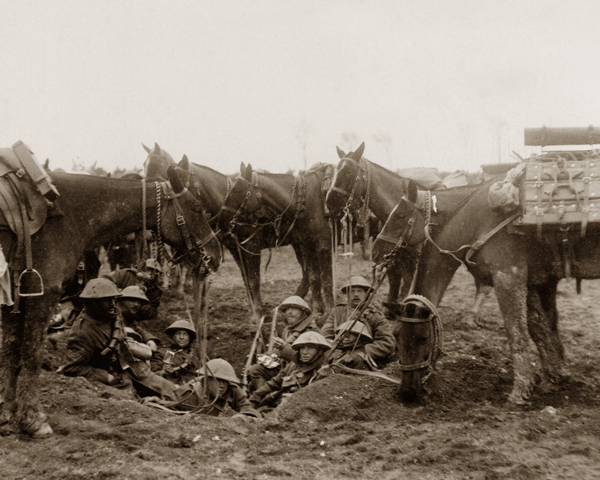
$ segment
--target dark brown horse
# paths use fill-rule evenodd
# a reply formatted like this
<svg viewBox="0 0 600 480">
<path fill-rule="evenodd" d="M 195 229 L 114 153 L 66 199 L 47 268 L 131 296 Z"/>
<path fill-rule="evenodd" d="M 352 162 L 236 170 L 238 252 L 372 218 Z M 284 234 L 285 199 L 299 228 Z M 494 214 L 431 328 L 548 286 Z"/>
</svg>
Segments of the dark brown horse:
<svg viewBox="0 0 600 480">
<path fill-rule="evenodd" d="M 401 200 L 390 216 L 373 247 L 373 257 L 376 262 L 382 262 L 386 255 L 393 255 L 400 251 L 396 246 L 400 238 L 409 245 L 416 245 L 426 240 L 426 227 L 430 237 L 422 252 L 416 280 L 415 293 L 424 296 L 435 306 L 439 304 L 455 272 L 462 262 L 467 264 L 469 271 L 484 284 L 493 284 L 504 320 L 513 361 L 514 381 L 509 400 L 520 404 L 528 399 L 534 386 L 534 370 L 531 363 L 530 335 L 538 348 L 545 384 L 559 380 L 564 360 L 563 349 L 558 330 L 558 315 L 556 305 L 557 284 L 560 279 L 552 270 L 552 255 L 548 246 L 539 242 L 533 236 L 510 233 L 506 226 L 511 218 L 492 210 L 488 205 L 487 196 L 492 180 L 479 188 L 467 187 L 431 192 L 417 192 L 415 184 L 410 184 L 407 196 Z M 411 341 L 399 342 L 402 363 L 407 367 L 402 376 L 402 391 L 408 395 L 420 395 L 423 375 L 427 369 L 427 359 L 431 357 L 432 335 L 423 335 L 423 325 L 416 323 L 402 323 L 400 335 Z M 577 248 L 583 266 L 581 273 L 583 278 L 600 278 L 599 264 L 588 260 L 600 256 L 600 241 L 589 236 L 581 240 Z M 410 369 L 411 365 L 423 367 Z"/>
<path fill-rule="evenodd" d="M 236 230 L 236 238 L 218 231 L 217 235 L 222 244 L 230 251 L 240 270 L 250 296 L 254 316 L 257 321 L 262 309 L 262 302 L 260 290 L 261 274 L 261 250 L 275 247 L 276 232 L 269 226 L 258 230 L 250 226 L 239 226 Z M 187 183 L 189 189 L 204 206 L 208 214 L 215 221 L 210 223 L 216 229 L 216 218 L 219 213 L 236 175 L 227 176 L 208 167 L 192 163 L 190 167 L 190 173 Z M 143 146 L 149 155 L 145 166 L 147 178 L 164 177 L 169 166 L 175 165 L 174 159 L 156 143 L 153 149 Z M 307 293 L 309 286 L 307 270 L 302 268 L 303 274 L 298 290 L 303 296 Z M 299 263 L 303 267 L 304 263 L 299 249 L 295 248 Z"/>
<path fill-rule="evenodd" d="M 0 418 L 0 424 L 12 426 L 35 437 L 43 437 L 53 433 L 40 405 L 39 372 L 42 361 L 42 348 L 51 312 L 59 300 L 63 281 L 73 274 L 84 251 L 101 245 L 120 235 L 143 228 L 145 210 L 146 228 L 158 230 L 163 240 L 200 261 L 205 260 L 211 268 L 216 270 L 220 261 L 220 246 L 203 214 L 201 205 L 184 187 L 174 168 L 168 174 L 173 190 L 167 195 L 167 184 L 116 179 L 95 176 L 54 173 L 49 174 L 61 195 L 49 209 L 48 217 L 38 232 L 32 236 L 33 264 L 43 279 L 44 292 L 42 296 L 20 297 L 19 313 L 12 313 L 12 307 L 2 306 L 3 341 L 0 362 L 2 384 L 0 392 L 4 402 Z M 8 255 L 17 239 L 10 230 L 0 230 L 0 242 L 3 252 Z M 145 193 L 147 197 L 146 206 L 141 202 Z M 183 179 L 186 171 L 179 174 Z"/>
<path fill-rule="evenodd" d="M 219 226 L 221 230 L 235 234 L 238 224 L 254 224 L 256 228 L 272 227 L 275 232 L 274 239 L 279 246 L 289 242 L 294 246 L 296 253 L 300 252 L 305 264 L 312 294 L 313 310 L 321 312 L 330 310 L 333 304 L 331 253 L 331 233 L 325 213 L 321 190 L 325 170 L 325 166 L 302 175 L 282 174 L 274 174 L 263 172 L 253 172 L 251 165 L 245 166 L 242 162 L 241 173 L 236 179 L 226 199 L 219 217 Z M 295 294 L 302 297 L 307 293 L 299 287 Z"/>
</svg>

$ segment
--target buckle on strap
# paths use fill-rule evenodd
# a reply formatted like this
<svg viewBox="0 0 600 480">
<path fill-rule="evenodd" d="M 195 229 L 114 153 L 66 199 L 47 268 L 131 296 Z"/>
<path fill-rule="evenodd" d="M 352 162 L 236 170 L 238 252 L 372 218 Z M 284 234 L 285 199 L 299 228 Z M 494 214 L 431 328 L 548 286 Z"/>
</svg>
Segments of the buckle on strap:
<svg viewBox="0 0 600 480">
<path fill-rule="evenodd" d="M 184 218 L 183 215 L 182 215 L 178 213 L 176 216 L 176 221 L 177 225 L 181 227 L 182 226 L 186 223 Z"/>
</svg>

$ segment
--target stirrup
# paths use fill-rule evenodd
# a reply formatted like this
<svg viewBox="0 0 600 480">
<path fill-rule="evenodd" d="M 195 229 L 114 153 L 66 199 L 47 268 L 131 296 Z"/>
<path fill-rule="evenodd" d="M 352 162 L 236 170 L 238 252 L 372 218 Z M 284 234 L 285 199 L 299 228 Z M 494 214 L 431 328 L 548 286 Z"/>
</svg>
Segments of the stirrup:
<svg viewBox="0 0 600 480">
<path fill-rule="evenodd" d="M 25 269 L 20 275 L 18 281 L 17 295 L 22 297 L 41 296 L 44 294 L 43 281 L 41 276 L 36 269 Z"/>
</svg>

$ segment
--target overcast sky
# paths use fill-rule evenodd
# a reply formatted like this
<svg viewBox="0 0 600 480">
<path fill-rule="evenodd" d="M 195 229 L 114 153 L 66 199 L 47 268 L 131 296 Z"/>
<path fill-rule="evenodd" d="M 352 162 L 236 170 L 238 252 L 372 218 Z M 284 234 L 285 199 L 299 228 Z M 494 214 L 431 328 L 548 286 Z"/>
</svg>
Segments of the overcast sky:
<svg viewBox="0 0 600 480">
<path fill-rule="evenodd" d="M 19 139 L 31 146 L 40 161 L 50 157 L 51 167 L 70 169 L 73 161 L 90 165 L 95 162 L 107 169 L 141 167 L 146 155 L 141 145 L 157 142 L 179 160 L 184 152 L 193 162 L 206 164 L 224 173 L 237 172 L 241 161 L 275 173 L 304 167 L 304 148 L 308 165 L 318 162 L 337 163 L 336 144 L 345 150 L 366 142 L 365 157 L 391 168 L 430 166 L 445 170 L 477 170 L 480 164 L 509 160 L 512 149 L 524 156 L 523 128 L 545 126 L 584 126 L 600 124 L 600 1 L 403 0 L 381 1 L 337 0 L 168 1 L 0 0 L 0 146 L 10 146 Z"/>
</svg>

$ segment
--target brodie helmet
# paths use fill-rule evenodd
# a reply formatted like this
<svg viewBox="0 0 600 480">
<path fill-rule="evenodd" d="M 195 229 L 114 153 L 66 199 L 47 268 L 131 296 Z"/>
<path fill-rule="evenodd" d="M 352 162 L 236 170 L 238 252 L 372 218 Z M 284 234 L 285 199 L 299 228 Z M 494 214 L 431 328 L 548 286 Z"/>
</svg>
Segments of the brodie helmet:
<svg viewBox="0 0 600 480">
<path fill-rule="evenodd" d="M 325 337 L 319 333 L 314 331 L 308 331 L 303 333 L 293 342 L 292 347 L 295 350 L 299 350 L 303 346 L 310 345 L 322 350 L 327 350 L 331 348 L 331 345 Z"/>
<path fill-rule="evenodd" d="M 355 333 L 366 337 L 373 340 L 372 335 L 368 328 L 364 323 L 357 321 L 356 322 L 350 321 L 346 321 L 337 327 L 336 334 L 345 331 L 350 331 L 350 333 Z"/>
<path fill-rule="evenodd" d="M 289 307 L 293 307 L 301 309 L 309 315 L 313 312 L 305 300 L 298 296 L 290 296 L 283 301 L 278 307 L 283 311 Z"/>
<path fill-rule="evenodd" d="M 222 359 L 218 358 L 210 360 L 206 363 L 206 368 L 209 372 L 209 376 L 219 379 L 221 379 L 231 383 L 239 384 L 240 382 L 232 366 L 226 361 Z M 206 370 L 202 367 L 199 371 L 199 375 L 204 375 Z"/>
<path fill-rule="evenodd" d="M 111 280 L 104 278 L 94 278 L 89 281 L 79 296 L 79 298 L 86 299 L 99 299 L 104 298 L 119 297 L 122 295 L 118 288 Z"/>
<path fill-rule="evenodd" d="M 153 269 L 159 272 L 162 272 L 162 269 L 160 265 L 156 259 L 152 258 L 148 258 L 145 262 L 145 266 L 149 269 Z"/>
<path fill-rule="evenodd" d="M 183 330 L 187 331 L 190 335 L 190 341 L 194 341 L 196 337 L 196 332 L 194 327 L 191 323 L 186 320 L 177 320 L 170 325 L 166 328 L 165 332 L 169 337 L 175 334 L 177 330 Z"/>
<path fill-rule="evenodd" d="M 373 290 L 369 282 L 364 277 L 360 276 L 352 276 L 347 284 L 343 286 L 341 290 L 343 293 L 347 293 L 347 289 L 353 287 L 359 287 L 365 289 L 369 294 Z"/>
<path fill-rule="evenodd" d="M 149 303 L 149 300 L 145 294 L 141 287 L 132 285 L 133 286 L 128 286 L 124 288 L 121 292 L 121 299 L 129 298 L 132 299 L 136 299 L 141 300 L 146 303 Z"/>
</svg>

